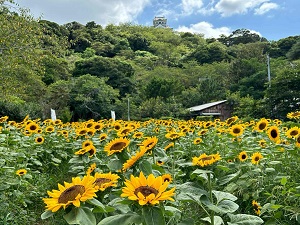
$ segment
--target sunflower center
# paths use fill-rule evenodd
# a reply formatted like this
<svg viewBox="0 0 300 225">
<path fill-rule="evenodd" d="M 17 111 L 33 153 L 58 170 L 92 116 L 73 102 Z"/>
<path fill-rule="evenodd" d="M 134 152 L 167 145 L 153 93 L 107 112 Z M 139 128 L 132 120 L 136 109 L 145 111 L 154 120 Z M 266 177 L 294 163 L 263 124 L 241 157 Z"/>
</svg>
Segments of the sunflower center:
<svg viewBox="0 0 300 225">
<path fill-rule="evenodd" d="M 105 183 L 108 183 L 112 180 L 105 178 L 97 178 L 95 182 L 94 181 L 95 186 L 100 186 Z"/>
<path fill-rule="evenodd" d="M 204 163 L 204 161 L 208 161 L 213 159 L 213 157 L 211 156 L 206 156 L 208 157 L 204 157 L 199 160 L 202 160 Z"/>
<path fill-rule="evenodd" d="M 136 195 L 140 192 L 146 197 L 153 193 L 156 196 L 158 193 L 158 191 L 154 188 L 147 186 L 142 186 L 138 187 L 136 190 L 135 188 L 134 194 Z"/>
<path fill-rule="evenodd" d="M 260 131 L 261 130 L 265 129 L 266 125 L 266 123 L 260 123 L 258 127 L 259 127 Z"/>
<path fill-rule="evenodd" d="M 247 156 L 244 154 L 240 157 L 243 159 L 246 159 Z"/>
<path fill-rule="evenodd" d="M 254 161 L 259 161 L 260 159 L 259 155 L 258 157 L 257 155 L 254 159 Z"/>
<path fill-rule="evenodd" d="M 118 143 L 114 143 L 111 147 L 111 150 L 119 150 L 123 149 L 126 145 L 126 143 L 122 142 L 116 142 Z"/>
<path fill-rule="evenodd" d="M 58 203 L 66 204 L 67 203 L 70 201 L 76 200 L 75 199 L 78 195 L 78 194 L 82 195 L 85 191 L 85 187 L 82 185 L 75 185 L 73 186 L 68 188 L 64 191 L 61 194 L 58 199 Z"/>
<path fill-rule="evenodd" d="M 278 135 L 278 134 L 276 130 L 272 130 L 270 134 L 272 138 L 276 138 Z"/>
<path fill-rule="evenodd" d="M 298 133 L 298 131 L 296 130 L 292 130 L 294 131 L 291 131 L 290 135 L 292 136 L 296 136 Z"/>
<path fill-rule="evenodd" d="M 36 130 L 38 128 L 34 125 L 32 125 L 28 128 L 31 130 Z"/>
<path fill-rule="evenodd" d="M 233 131 L 233 133 L 237 134 L 240 133 L 240 129 L 238 128 L 234 128 Z"/>
</svg>

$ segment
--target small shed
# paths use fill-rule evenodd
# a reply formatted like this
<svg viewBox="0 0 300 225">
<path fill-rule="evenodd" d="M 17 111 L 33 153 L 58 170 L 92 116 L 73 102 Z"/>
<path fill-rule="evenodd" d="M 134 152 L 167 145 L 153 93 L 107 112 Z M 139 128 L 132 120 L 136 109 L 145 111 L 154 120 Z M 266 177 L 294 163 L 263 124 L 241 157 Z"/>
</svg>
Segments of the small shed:
<svg viewBox="0 0 300 225">
<path fill-rule="evenodd" d="M 220 118 L 221 120 L 225 120 L 230 117 L 231 117 L 232 108 L 231 107 L 227 102 L 227 100 L 223 100 L 219 101 L 208 103 L 202 105 L 194 106 L 187 109 L 191 112 L 192 116 L 212 116 L 216 118 Z"/>
</svg>

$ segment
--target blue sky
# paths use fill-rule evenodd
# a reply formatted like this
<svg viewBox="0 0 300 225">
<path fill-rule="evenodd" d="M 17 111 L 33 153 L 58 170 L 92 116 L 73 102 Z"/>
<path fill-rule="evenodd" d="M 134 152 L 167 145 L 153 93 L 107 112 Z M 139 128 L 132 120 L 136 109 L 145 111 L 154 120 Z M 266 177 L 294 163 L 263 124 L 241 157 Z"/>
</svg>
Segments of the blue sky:
<svg viewBox="0 0 300 225">
<path fill-rule="evenodd" d="M 229 35 L 235 30 L 243 28 L 250 30 L 257 33 L 271 41 L 292 36 L 300 35 L 300 0 L 15 0 L 22 7 L 28 8 L 35 18 L 41 17 L 43 19 L 55 22 L 62 25 L 72 21 L 76 21 L 84 25 L 88 22 L 93 21 L 104 26 L 108 24 L 117 24 L 128 22 L 141 25 L 151 26 L 154 16 L 165 16 L 168 21 L 168 26 L 173 28 L 176 31 L 184 31 L 203 34 L 207 38 L 213 37 L 217 38 L 222 34 Z"/>
</svg>

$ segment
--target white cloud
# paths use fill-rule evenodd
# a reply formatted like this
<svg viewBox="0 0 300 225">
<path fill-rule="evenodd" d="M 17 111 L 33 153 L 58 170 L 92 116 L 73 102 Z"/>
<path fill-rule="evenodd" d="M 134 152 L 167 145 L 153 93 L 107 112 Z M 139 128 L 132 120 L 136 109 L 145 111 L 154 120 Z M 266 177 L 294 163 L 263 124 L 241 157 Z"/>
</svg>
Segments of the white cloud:
<svg viewBox="0 0 300 225">
<path fill-rule="evenodd" d="M 111 23 L 115 24 L 133 21 L 137 18 L 138 15 L 142 13 L 145 7 L 151 3 L 151 0 L 111 0 L 107 1 L 97 0 L 45 0 L 41 3 L 41 0 L 16 0 L 22 6 L 30 7 L 29 8 L 36 18 L 43 14 L 43 19 L 54 21 L 61 24 L 76 21 L 84 24 L 90 21 L 94 21 L 99 24 L 104 25 Z"/>
<path fill-rule="evenodd" d="M 220 0 L 215 6 L 215 10 L 220 13 L 223 17 L 230 16 L 234 14 L 244 14 L 248 12 L 250 10 L 252 10 L 260 6 L 261 4 L 269 2 L 269 0 Z"/>
<path fill-rule="evenodd" d="M 279 5 L 275 4 L 277 3 L 266 2 L 268 3 L 263 3 L 259 8 L 255 9 L 255 14 L 260 15 L 264 14 L 273 9 L 275 9 L 279 8 Z"/>
<path fill-rule="evenodd" d="M 203 4 L 202 0 L 182 0 L 181 6 L 182 4 L 182 10 L 184 15 L 189 15 L 193 14 L 193 13 L 198 11 L 202 8 Z"/>
<path fill-rule="evenodd" d="M 232 33 L 231 32 L 230 28 L 226 27 L 224 27 L 214 28 L 213 25 L 207 22 L 203 21 L 196 24 L 191 24 L 190 27 L 183 26 L 179 26 L 176 30 L 176 31 L 183 32 L 188 32 L 193 33 L 204 34 L 204 37 L 207 38 L 213 38 L 211 37 L 217 38 L 222 34 L 223 34 L 227 36 Z"/>
</svg>

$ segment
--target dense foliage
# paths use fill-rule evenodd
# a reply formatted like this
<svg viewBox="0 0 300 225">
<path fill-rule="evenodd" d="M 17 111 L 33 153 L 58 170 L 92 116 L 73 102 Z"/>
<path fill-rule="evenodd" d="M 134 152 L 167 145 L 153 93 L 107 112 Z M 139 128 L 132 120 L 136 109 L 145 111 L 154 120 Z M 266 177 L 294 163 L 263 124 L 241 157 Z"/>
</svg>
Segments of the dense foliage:
<svg viewBox="0 0 300 225">
<path fill-rule="evenodd" d="M 74 21 L 63 25 L 44 20 L 37 20 L 29 16 L 28 11 L 20 8 L 11 1 L 0 1 L 0 80 L 0 115 L 8 115 L 13 119 L 19 120 L 29 113 L 32 117 L 48 118 L 52 107 L 64 121 L 95 118 L 108 118 L 110 110 L 116 111 L 117 118 L 124 119 L 128 117 L 128 108 L 132 119 L 171 117 L 189 118 L 188 107 L 225 99 L 233 106 L 233 114 L 246 119 L 265 117 L 274 118 L 284 118 L 287 112 L 299 109 L 300 84 L 299 50 L 300 36 L 287 37 L 277 41 L 267 40 L 246 29 L 238 29 L 228 36 L 222 35 L 218 38 L 205 39 L 203 35 L 184 32 L 177 32 L 168 28 L 164 29 L 130 24 L 110 25 L 103 27 L 92 21 L 84 25 Z M 270 56 L 270 82 L 268 78 L 267 56 Z"/>
</svg>

